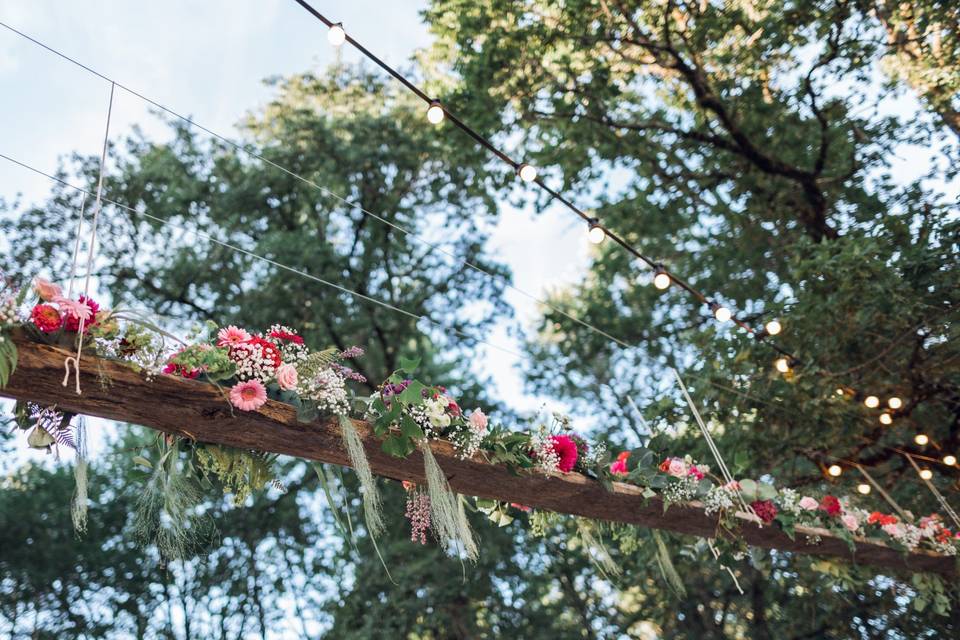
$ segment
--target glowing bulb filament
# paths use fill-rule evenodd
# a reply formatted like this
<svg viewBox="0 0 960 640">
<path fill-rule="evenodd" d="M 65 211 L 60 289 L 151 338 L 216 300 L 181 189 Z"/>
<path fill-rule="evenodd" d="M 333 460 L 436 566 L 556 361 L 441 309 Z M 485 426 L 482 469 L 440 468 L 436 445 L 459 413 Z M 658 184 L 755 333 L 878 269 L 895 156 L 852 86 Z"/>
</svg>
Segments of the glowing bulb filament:
<svg viewBox="0 0 960 640">
<path fill-rule="evenodd" d="M 828 469 L 828 474 L 834 477 L 839 477 L 842 473 L 842 467 L 836 464 L 832 464 Z"/>
<path fill-rule="evenodd" d="M 766 323 L 765 328 L 766 332 L 771 336 L 775 336 L 781 332 L 782 328 L 781 324 L 776 320 L 772 320 Z"/>
<path fill-rule="evenodd" d="M 525 182 L 531 182 L 535 180 L 537 176 L 537 170 L 532 166 L 528 164 L 524 163 L 519 166 L 518 170 L 518 174 L 521 179 Z"/>
<path fill-rule="evenodd" d="M 662 266 L 656 267 L 653 283 L 656 288 L 660 290 L 665 290 L 671 285 L 671 279 Z"/>
<path fill-rule="evenodd" d="M 871 491 L 871 485 L 864 483 L 862 483 L 857 486 L 857 490 L 860 494 L 864 495 L 868 495 Z"/>
<path fill-rule="evenodd" d="M 341 23 L 338 23 L 331 26 L 327 34 L 328 42 L 335 47 L 341 46 L 346 41 L 346 35 Z"/>
<path fill-rule="evenodd" d="M 593 244 L 599 244 L 603 242 L 606 237 L 606 232 L 600 225 L 597 219 L 592 219 L 589 224 L 588 233 L 588 240 Z"/>
<path fill-rule="evenodd" d="M 444 120 L 445 114 L 443 107 L 436 101 L 432 101 L 426 113 L 428 121 L 432 124 L 439 124 Z"/>
<path fill-rule="evenodd" d="M 917 434 L 914 439 L 915 443 L 918 445 L 923 446 L 927 445 L 929 441 L 929 437 L 924 434 Z"/>
<path fill-rule="evenodd" d="M 879 406 L 879 398 L 875 396 L 871 395 L 865 398 L 864 403 L 866 407 L 871 408 L 875 408 Z"/>
</svg>

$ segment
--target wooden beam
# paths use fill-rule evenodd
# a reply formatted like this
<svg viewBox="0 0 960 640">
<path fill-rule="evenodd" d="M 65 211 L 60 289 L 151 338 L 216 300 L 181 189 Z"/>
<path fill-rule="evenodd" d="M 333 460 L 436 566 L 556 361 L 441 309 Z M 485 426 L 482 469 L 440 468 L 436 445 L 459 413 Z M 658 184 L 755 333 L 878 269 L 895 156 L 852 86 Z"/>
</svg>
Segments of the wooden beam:
<svg viewBox="0 0 960 640">
<path fill-rule="evenodd" d="M 161 375 L 150 380 L 121 363 L 90 357 L 83 358 L 81 381 L 83 395 L 76 395 L 72 384 L 63 387 L 65 350 L 16 337 L 20 358 L 16 371 L 0 395 L 57 406 L 71 412 L 142 425 L 166 433 L 193 438 L 200 441 L 260 450 L 349 467 L 337 422 L 330 419 L 307 425 L 297 421 L 295 409 L 285 404 L 269 400 L 258 412 L 232 411 L 225 395 L 212 384 Z M 514 474 L 504 466 L 485 463 L 481 453 L 469 460 L 461 459 L 450 443 L 435 440 L 431 446 L 453 489 L 465 495 L 518 503 L 541 509 L 709 538 L 719 535 L 717 517 L 706 516 L 700 503 L 671 507 L 665 514 L 660 498 L 643 499 L 640 487 L 616 482 L 609 492 L 598 482 L 577 473 L 546 475 L 535 473 Z M 775 526 L 759 526 L 741 514 L 741 533 L 749 545 L 826 557 L 834 557 L 898 571 L 931 572 L 952 576 L 957 574 L 955 560 L 925 551 L 904 554 L 876 540 L 858 540 L 852 553 L 846 542 L 819 528 L 797 527 L 795 541 Z M 372 470 L 379 475 L 397 480 L 425 481 L 421 454 L 417 451 L 405 460 L 385 455 L 367 423 L 354 421 L 365 445 Z"/>
</svg>

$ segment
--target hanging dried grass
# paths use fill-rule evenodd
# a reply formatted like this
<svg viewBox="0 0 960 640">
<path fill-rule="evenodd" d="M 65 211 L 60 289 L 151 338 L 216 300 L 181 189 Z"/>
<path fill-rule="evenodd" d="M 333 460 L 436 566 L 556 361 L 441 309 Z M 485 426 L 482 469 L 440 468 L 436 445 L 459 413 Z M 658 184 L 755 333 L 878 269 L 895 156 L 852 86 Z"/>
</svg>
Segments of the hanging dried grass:
<svg viewBox="0 0 960 640">
<path fill-rule="evenodd" d="M 425 439 L 419 444 L 423 454 L 428 493 L 431 505 L 431 524 L 440 541 L 446 545 L 452 543 L 458 549 L 462 549 L 469 559 L 476 560 L 479 554 L 465 511 L 461 497 L 453 492 L 429 445 Z"/>
<path fill-rule="evenodd" d="M 88 468 L 86 439 L 86 427 L 85 422 L 81 416 L 76 426 L 75 444 L 76 460 L 74 468 L 75 490 L 71 503 L 71 518 L 75 531 L 81 535 L 86 533 L 88 516 Z"/>
<path fill-rule="evenodd" d="M 362 441 L 351 420 L 345 416 L 340 416 L 340 424 L 343 443 L 351 463 L 360 481 L 365 520 L 369 532 L 372 537 L 379 536 L 385 529 L 382 513 L 382 501 L 364 449 Z"/>
<path fill-rule="evenodd" d="M 594 562 L 600 567 L 603 572 L 612 575 L 618 575 L 622 572 L 620 568 L 610 555 L 606 547 L 599 536 L 599 527 L 597 523 L 585 518 L 575 518 L 579 537 L 586 551 Z"/>
</svg>

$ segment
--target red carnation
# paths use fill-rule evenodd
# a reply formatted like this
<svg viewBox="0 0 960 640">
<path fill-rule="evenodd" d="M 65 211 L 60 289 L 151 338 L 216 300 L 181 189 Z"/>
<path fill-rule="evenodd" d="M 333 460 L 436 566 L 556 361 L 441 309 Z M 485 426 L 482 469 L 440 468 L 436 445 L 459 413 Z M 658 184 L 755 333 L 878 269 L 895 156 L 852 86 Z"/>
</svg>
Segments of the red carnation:
<svg viewBox="0 0 960 640">
<path fill-rule="evenodd" d="M 31 320 L 40 330 L 46 333 L 51 333 L 59 329 L 63 323 L 62 317 L 56 308 L 47 304 L 39 304 L 34 306 L 31 312 Z"/>
<path fill-rule="evenodd" d="M 876 524 L 882 527 L 888 525 L 897 523 L 898 519 L 892 515 L 887 515 L 877 511 L 873 511 L 868 517 L 867 522 L 870 524 Z"/>
<path fill-rule="evenodd" d="M 265 339 L 260 337 L 253 337 L 239 346 L 246 346 L 251 345 L 259 348 L 260 359 L 268 361 L 266 364 L 271 364 L 275 368 L 279 367 L 282 362 L 281 354 L 276 345 Z M 241 348 L 232 347 L 230 351 L 230 357 L 234 360 L 242 359 L 246 355 Z"/>
<path fill-rule="evenodd" d="M 758 500 L 751 503 L 751 506 L 758 517 L 766 524 L 772 523 L 778 512 L 778 510 L 774 503 L 770 500 Z"/>
<path fill-rule="evenodd" d="M 831 516 L 838 516 L 842 511 L 842 507 L 838 498 L 831 495 L 824 496 L 819 505 L 819 509 Z"/>
<path fill-rule="evenodd" d="M 196 379 L 200 374 L 202 370 L 198 368 L 192 369 L 188 369 L 182 365 L 170 362 L 164 368 L 162 372 L 165 374 L 178 376 L 189 379 Z"/>
<path fill-rule="evenodd" d="M 269 332 L 268 336 L 277 340 L 295 343 L 296 344 L 303 344 L 304 342 L 303 338 L 299 335 L 295 333 L 280 329 L 276 329 Z"/>
<path fill-rule="evenodd" d="M 553 435 L 551 438 L 554 452 L 558 455 L 558 469 L 562 472 L 566 473 L 571 471 L 575 466 L 578 456 L 578 452 L 577 447 L 573 439 L 565 435 Z"/>
<path fill-rule="evenodd" d="M 510 503 L 511 506 L 519 510 L 526 512 L 529 512 L 533 509 L 531 507 L 518 503 Z"/>
<path fill-rule="evenodd" d="M 77 299 L 80 305 L 86 305 L 90 311 L 89 317 L 84 321 L 84 333 L 91 326 L 96 324 L 96 316 L 100 308 L 98 303 L 91 299 L 82 295 Z M 64 330 L 72 332 L 78 332 L 80 325 L 80 319 L 76 314 L 69 311 L 69 308 L 64 318 Z"/>
</svg>

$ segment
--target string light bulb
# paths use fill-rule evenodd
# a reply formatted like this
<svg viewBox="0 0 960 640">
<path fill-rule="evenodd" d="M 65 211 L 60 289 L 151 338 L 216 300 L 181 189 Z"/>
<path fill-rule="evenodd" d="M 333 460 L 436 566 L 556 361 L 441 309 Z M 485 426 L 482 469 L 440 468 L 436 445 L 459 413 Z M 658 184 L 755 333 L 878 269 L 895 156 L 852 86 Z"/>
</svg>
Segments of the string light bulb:
<svg viewBox="0 0 960 640">
<path fill-rule="evenodd" d="M 535 180 L 537 176 L 537 172 L 536 168 L 526 163 L 523 163 L 519 165 L 517 172 L 520 178 L 525 182 L 531 182 Z"/>
<path fill-rule="evenodd" d="M 828 469 L 828 474 L 834 477 L 839 477 L 842 473 L 842 467 L 837 464 L 832 464 Z"/>
<path fill-rule="evenodd" d="M 866 407 L 871 408 L 875 408 L 879 406 L 879 397 L 871 395 L 865 398 L 864 403 Z"/>
<path fill-rule="evenodd" d="M 917 434 L 914 439 L 915 443 L 918 445 L 923 446 L 927 445 L 929 441 L 929 437 L 925 434 Z"/>
<path fill-rule="evenodd" d="M 894 410 L 900 409 L 902 406 L 902 401 L 898 396 L 894 396 L 889 398 L 887 403 L 889 407 Z"/>
<path fill-rule="evenodd" d="M 840 396 L 844 396 L 845 395 L 845 391 L 842 387 L 838 387 L 835 391 L 836 395 Z"/>
<path fill-rule="evenodd" d="M 671 285 L 671 278 L 662 266 L 658 265 L 655 270 L 653 281 L 655 287 L 660 290 L 665 290 Z"/>
<path fill-rule="evenodd" d="M 438 101 L 435 100 L 431 102 L 429 107 L 428 107 L 426 115 L 429 122 L 434 125 L 439 124 L 444 120 L 445 114 L 443 107 Z"/>
<path fill-rule="evenodd" d="M 880 423 L 884 425 L 891 425 L 893 420 L 892 417 L 889 413 L 882 413 L 879 417 Z"/>
<path fill-rule="evenodd" d="M 919 474 L 922 479 L 926 480 L 930 480 L 934 474 L 929 468 L 925 468 L 920 470 Z"/>
<path fill-rule="evenodd" d="M 771 336 L 774 336 L 780 333 L 782 329 L 781 323 L 775 319 L 766 323 L 764 328 L 767 334 Z"/>
<path fill-rule="evenodd" d="M 710 307 L 712 311 L 715 318 L 720 322 L 726 322 L 730 320 L 732 316 L 731 311 L 727 308 L 716 303 L 711 303 Z"/>
<path fill-rule="evenodd" d="M 346 39 L 346 35 L 341 23 L 336 23 L 331 26 L 328 31 L 327 37 L 330 44 L 336 47 L 342 46 Z"/>
<path fill-rule="evenodd" d="M 782 357 L 775 360 L 774 365 L 778 372 L 786 374 L 790 371 L 790 364 L 788 358 Z"/>
<path fill-rule="evenodd" d="M 591 218 L 588 224 L 588 239 L 591 244 L 599 244 L 603 242 L 607 236 L 605 231 L 596 218 Z"/>
<path fill-rule="evenodd" d="M 868 495 L 871 491 L 871 485 L 864 483 L 860 483 L 857 487 L 858 492 L 863 495 Z"/>
<path fill-rule="evenodd" d="M 958 459 L 954 455 L 948 454 L 944 456 L 942 460 L 945 465 L 952 466 L 956 465 Z"/>
</svg>

